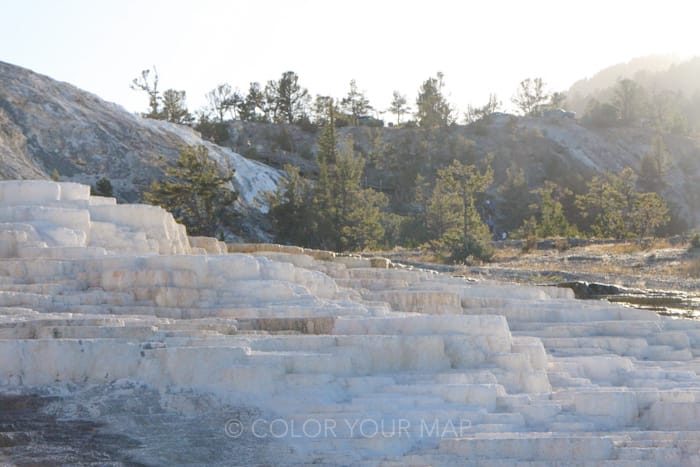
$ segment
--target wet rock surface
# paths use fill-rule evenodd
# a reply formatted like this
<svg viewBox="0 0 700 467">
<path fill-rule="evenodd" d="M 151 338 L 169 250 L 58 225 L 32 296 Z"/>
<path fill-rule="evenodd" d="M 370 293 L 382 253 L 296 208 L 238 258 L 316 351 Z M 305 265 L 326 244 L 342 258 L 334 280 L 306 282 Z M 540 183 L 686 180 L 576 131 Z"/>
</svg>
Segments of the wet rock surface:
<svg viewBox="0 0 700 467">
<path fill-rule="evenodd" d="M 16 465 L 142 466 L 167 465 L 192 465 L 196 464 L 249 466 L 271 462 L 272 457 L 266 448 L 266 440 L 253 437 L 251 433 L 243 433 L 235 438 L 226 433 L 227 420 L 238 420 L 250 426 L 250 421 L 260 413 L 253 408 L 226 406 L 199 394 L 178 393 L 174 394 L 163 393 L 132 382 L 122 381 L 105 385 L 64 386 L 48 392 L 46 388 L 26 389 L 20 393 L 0 395 L 0 461 Z"/>
</svg>

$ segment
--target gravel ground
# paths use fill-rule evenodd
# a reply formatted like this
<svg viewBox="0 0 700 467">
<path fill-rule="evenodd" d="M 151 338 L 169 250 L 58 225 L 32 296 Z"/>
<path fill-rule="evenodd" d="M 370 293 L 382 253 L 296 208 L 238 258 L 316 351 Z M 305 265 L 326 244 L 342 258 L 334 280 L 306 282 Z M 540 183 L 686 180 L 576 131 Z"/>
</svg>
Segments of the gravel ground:
<svg viewBox="0 0 700 467">
<path fill-rule="evenodd" d="M 575 280 L 616 284 L 626 287 L 650 289 L 675 290 L 700 293 L 700 251 L 690 250 L 685 246 L 642 249 L 633 243 L 579 246 L 560 251 L 553 249 L 524 253 L 515 248 L 498 248 L 493 262 L 475 266 L 444 265 L 433 263 L 429 255 L 418 250 L 397 250 L 380 253 L 394 262 L 472 277 L 519 283 L 555 283 Z"/>
</svg>

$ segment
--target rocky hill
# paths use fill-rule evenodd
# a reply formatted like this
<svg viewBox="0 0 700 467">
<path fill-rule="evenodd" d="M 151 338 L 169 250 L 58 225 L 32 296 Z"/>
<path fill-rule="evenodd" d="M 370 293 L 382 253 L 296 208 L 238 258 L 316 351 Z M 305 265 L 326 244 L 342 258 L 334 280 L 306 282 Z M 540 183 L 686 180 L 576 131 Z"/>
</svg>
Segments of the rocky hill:
<svg viewBox="0 0 700 467">
<path fill-rule="evenodd" d="M 56 169 L 62 180 L 93 184 L 101 177 L 109 177 L 118 199 L 131 202 L 140 201 L 142 193 L 153 181 L 163 176 L 164 168 L 175 163 L 182 145 L 207 145 L 212 157 L 224 165 L 228 164 L 236 170 L 234 184 L 241 195 L 241 209 L 253 214 L 266 210 L 262 193 L 275 189 L 280 173 L 258 162 L 251 161 L 228 149 L 206 142 L 191 128 L 162 121 L 146 119 L 130 113 L 121 107 L 70 85 L 13 65 L 0 62 L 0 178 L 7 179 L 19 178 L 24 179 L 48 178 Z M 251 238 L 266 236 L 252 223 L 244 229 Z"/>
<path fill-rule="evenodd" d="M 483 160 L 491 153 L 496 180 L 489 193 L 498 199 L 498 186 L 505 181 L 507 168 L 522 168 L 531 187 L 541 186 L 544 180 L 551 180 L 576 190 L 585 190 L 585 181 L 604 171 L 618 172 L 627 166 L 638 172 L 643 157 L 652 153 L 654 138 L 661 136 L 665 147 L 664 179 L 666 188 L 663 195 L 670 202 L 678 217 L 690 227 L 700 224 L 700 139 L 670 134 L 659 134 L 651 129 L 639 126 L 588 127 L 562 113 L 553 112 L 545 117 L 522 117 L 499 113 L 468 126 L 458 125 L 443 129 L 345 127 L 339 129 L 339 141 L 352 136 L 354 149 L 367 158 L 366 184 L 383 191 L 400 201 L 403 191 L 412 190 L 416 175 L 420 174 L 430 179 L 438 168 L 456 159 L 471 162 Z M 302 168 L 302 172 L 313 179 L 317 167 L 314 161 L 317 134 L 293 126 L 246 122 L 235 122 L 230 124 L 231 147 L 242 154 L 278 168 L 289 162 Z"/>
<path fill-rule="evenodd" d="M 182 144 L 206 144 L 213 158 L 236 169 L 235 187 L 241 194 L 241 207 L 247 213 L 241 235 L 251 240 L 270 239 L 270 233 L 261 214 L 266 210 L 264 192 L 275 189 L 284 163 L 299 165 L 303 174 L 313 178 L 317 168 L 315 160 L 317 133 L 313 128 L 239 121 L 229 123 L 229 139 L 223 147 L 207 142 L 190 127 L 140 117 L 75 87 L 0 61 L 0 178 L 48 178 L 56 169 L 62 180 L 93 184 L 102 176 L 111 179 L 118 200 L 138 203 L 145 188 L 163 175 L 165 167 L 174 163 Z M 657 134 L 649 128 L 620 126 L 607 128 L 588 127 L 562 113 L 550 112 L 544 118 L 520 117 L 499 113 L 467 126 L 457 125 L 444 129 L 347 127 L 339 129 L 340 142 L 351 134 L 355 150 L 367 157 L 365 184 L 385 192 L 391 197 L 393 210 L 400 213 L 409 206 L 416 175 L 420 174 L 430 179 L 440 167 L 456 159 L 474 163 L 492 154 L 496 182 L 489 193 L 497 199 L 497 186 L 506 179 L 506 170 L 511 167 L 523 168 L 530 187 L 537 187 L 548 179 L 581 191 L 592 174 L 630 167 L 638 171 L 642 157 L 652 151 L 652 143 Z M 666 191 L 662 194 L 671 202 L 678 217 L 691 227 L 700 224 L 700 139 L 664 134 Z"/>
</svg>

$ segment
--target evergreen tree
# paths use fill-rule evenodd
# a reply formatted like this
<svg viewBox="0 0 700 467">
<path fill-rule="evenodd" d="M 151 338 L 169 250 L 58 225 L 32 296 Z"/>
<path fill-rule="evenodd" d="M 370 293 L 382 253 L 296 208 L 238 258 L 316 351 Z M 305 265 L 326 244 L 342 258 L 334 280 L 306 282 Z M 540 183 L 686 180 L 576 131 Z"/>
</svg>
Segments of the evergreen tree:
<svg viewBox="0 0 700 467">
<path fill-rule="evenodd" d="M 590 99 L 586 105 L 586 107 L 583 118 L 583 122 L 591 126 L 604 127 L 610 127 L 618 124 L 619 117 L 617 108 L 613 105 L 608 103 L 601 103 L 595 99 Z"/>
<path fill-rule="evenodd" d="M 514 104 L 520 109 L 522 115 L 529 116 L 539 116 L 550 97 L 545 90 L 545 84 L 541 77 L 533 79 L 528 78 L 520 82 L 520 83 L 515 95 L 511 99 Z"/>
<path fill-rule="evenodd" d="M 337 136 L 335 125 L 335 108 L 332 98 L 326 101 L 327 106 L 324 119 L 325 123 L 319 134 L 317 160 L 319 167 L 319 177 L 314 190 L 312 202 L 314 217 L 313 225 L 314 237 L 310 246 L 333 250 L 339 248 L 335 233 L 338 222 L 336 207 L 333 198 L 330 172 L 338 157 Z"/>
<path fill-rule="evenodd" d="M 187 146 L 182 148 L 175 167 L 168 168 L 166 171 L 168 178 L 160 182 L 153 182 L 150 191 L 143 195 L 148 203 L 158 205 L 171 212 L 177 221 L 185 225 L 189 235 L 197 235 L 214 236 L 222 233 L 223 228 L 231 226 L 235 215 L 233 204 L 237 198 L 237 193 L 229 188 L 233 177 L 233 169 L 227 168 L 222 175 L 216 162 L 209 158 L 207 148 L 203 146 Z"/>
<path fill-rule="evenodd" d="M 406 96 L 401 94 L 397 91 L 393 91 L 393 97 L 388 111 L 396 115 L 397 125 L 401 125 L 401 117 L 412 109 L 407 105 L 407 100 Z"/>
<path fill-rule="evenodd" d="M 529 208 L 533 201 L 531 192 L 529 190 L 524 170 L 515 166 L 510 166 L 506 171 L 506 180 L 498 189 L 501 200 L 498 206 L 498 224 L 504 231 L 508 232 L 513 231 L 521 225 L 527 217 Z"/>
<path fill-rule="evenodd" d="M 668 223 L 670 219 L 668 207 L 666 203 L 657 193 L 649 192 L 645 193 L 639 193 L 635 198 L 632 210 L 630 214 L 633 225 L 636 233 L 640 239 L 653 235 L 656 229 L 663 226 Z"/>
<path fill-rule="evenodd" d="M 335 129 L 333 101 L 329 100 L 324 126 L 319 134 L 318 151 L 319 177 L 314 187 L 302 180 L 297 169 L 288 168 L 287 180 L 274 198 L 270 214 L 281 241 L 296 243 L 305 246 L 335 250 L 358 250 L 377 247 L 384 235 L 382 210 L 388 201 L 383 194 L 362 187 L 362 178 L 365 162 L 361 156 L 354 153 L 354 140 L 350 137 L 344 142 L 341 152 L 337 148 L 337 135 Z"/>
<path fill-rule="evenodd" d="M 643 88 L 638 83 L 631 79 L 623 79 L 618 81 L 614 89 L 614 100 L 613 104 L 616 108 L 620 117 L 623 122 L 628 124 L 633 123 L 641 117 L 645 103 L 645 97 Z"/>
<path fill-rule="evenodd" d="M 265 94 L 261 89 L 259 82 L 251 82 L 249 88 L 248 92 L 243 100 L 240 102 L 238 111 L 240 119 L 244 121 L 259 121 L 264 122 L 269 121 L 268 117 L 269 111 Z"/>
<path fill-rule="evenodd" d="M 318 143 L 318 148 L 317 159 L 320 166 L 321 163 L 330 164 L 335 164 L 338 153 L 338 143 L 336 126 L 335 121 L 335 108 L 333 99 L 330 98 L 324 101 L 325 108 L 323 109 L 324 115 L 321 119 L 323 126 L 320 132 Z"/>
<path fill-rule="evenodd" d="M 423 243 L 429 239 L 429 222 L 428 218 L 430 195 L 430 184 L 422 174 L 417 174 L 414 185 L 414 196 L 415 212 L 413 216 L 413 221 L 411 227 L 411 232 L 403 236 L 412 241 Z"/>
<path fill-rule="evenodd" d="M 331 167 L 330 176 L 333 211 L 336 221 L 336 229 L 335 234 L 339 250 L 359 250 L 375 247 L 382 238 L 384 234 L 381 211 L 387 204 L 386 196 L 371 189 L 362 188 L 361 183 L 365 162 L 362 157 L 354 152 L 354 142 L 352 137 L 348 136 L 343 145 L 342 150 L 338 153 L 336 163 Z"/>
<path fill-rule="evenodd" d="M 278 241 L 295 245 L 308 245 L 313 237 L 314 217 L 312 209 L 313 195 L 310 182 L 302 177 L 298 168 L 287 163 L 284 167 L 285 175 L 280 184 L 277 193 L 272 197 L 269 212 Z"/>
<path fill-rule="evenodd" d="M 427 204 L 426 211 L 426 225 L 431 238 L 440 242 L 444 240 L 449 233 L 456 231 L 458 232 L 461 224 L 460 217 L 460 210 L 458 204 L 458 200 L 448 188 L 446 182 L 443 177 L 439 177 L 436 181 Z"/>
<path fill-rule="evenodd" d="M 113 197 L 113 188 L 110 180 L 106 177 L 101 177 L 96 183 L 94 189 L 90 188 L 93 195 L 108 197 Z"/>
<path fill-rule="evenodd" d="M 416 117 L 420 126 L 424 128 L 429 128 L 448 127 L 453 121 L 453 109 L 444 96 L 444 73 L 438 72 L 435 78 L 431 77 L 424 82 L 421 87 L 416 102 Z"/>
<path fill-rule="evenodd" d="M 595 176 L 592 181 L 588 183 L 588 192 L 584 195 L 577 197 L 577 204 L 582 212 L 582 217 L 589 220 L 589 227 L 592 233 L 597 237 L 610 238 L 624 238 L 626 234 L 623 216 L 623 210 L 627 208 L 623 197 L 616 191 L 611 183 L 605 177 Z"/>
<path fill-rule="evenodd" d="M 364 168 L 364 162 L 360 157 L 356 157 L 354 150 L 354 140 L 352 135 L 348 135 L 345 140 L 342 146 L 342 150 L 338 153 L 337 159 L 332 172 L 332 182 L 331 187 L 336 206 L 338 219 L 343 224 L 348 217 L 355 199 L 355 193 L 360 189 L 361 179 Z"/>
<path fill-rule="evenodd" d="M 367 97 L 365 96 L 364 92 L 358 90 L 356 82 L 354 79 L 350 81 L 350 90 L 347 96 L 341 100 L 342 109 L 351 116 L 353 125 L 356 126 L 359 124 L 359 118 L 367 114 L 372 108 Z"/>
<path fill-rule="evenodd" d="M 192 123 L 193 119 L 186 106 L 186 92 L 169 89 L 164 92 L 162 98 L 162 111 L 160 115 L 160 118 L 173 123 L 184 124 Z"/>
<path fill-rule="evenodd" d="M 564 92 L 553 92 L 549 97 L 549 103 L 546 107 L 554 109 L 559 109 L 564 108 L 565 103 L 568 95 Z"/>
<path fill-rule="evenodd" d="M 666 184 L 663 178 L 665 174 L 668 154 L 662 137 L 658 135 L 652 140 L 652 152 L 644 155 L 640 162 L 640 168 L 637 183 L 638 188 L 642 191 L 659 193 L 666 188 Z"/>
<path fill-rule="evenodd" d="M 298 75 L 292 71 L 284 72 L 278 81 L 269 81 L 266 89 L 267 99 L 271 109 L 274 121 L 278 123 L 286 123 L 290 124 L 294 123 L 306 115 L 310 98 L 307 89 L 302 87 L 298 81 Z"/>
<path fill-rule="evenodd" d="M 546 180 L 544 186 L 536 190 L 540 198 L 539 209 L 540 221 L 538 225 L 537 233 L 540 238 L 557 237 L 563 237 L 568 236 L 571 232 L 571 228 L 564 214 L 560 196 L 567 194 L 571 194 L 570 190 L 559 187 L 556 183 Z"/>
<path fill-rule="evenodd" d="M 688 135 L 688 119 L 684 107 L 688 102 L 684 97 L 681 91 L 674 92 L 669 90 L 664 90 L 660 91 L 652 90 L 652 94 L 648 101 L 648 117 L 651 123 L 660 131 L 672 133 L 678 135 Z"/>
<path fill-rule="evenodd" d="M 465 114 L 465 122 L 468 124 L 476 122 L 492 114 L 498 110 L 502 105 L 495 94 L 489 94 L 489 100 L 484 106 L 480 107 L 472 107 L 470 104 L 466 113 Z"/>
<path fill-rule="evenodd" d="M 627 237 L 633 230 L 630 214 L 633 208 L 636 196 L 634 172 L 630 169 L 626 168 L 618 174 L 607 173 L 601 176 L 596 176 L 587 184 L 588 192 L 576 197 L 576 205 L 581 211 L 582 217 L 588 220 L 590 233 L 599 237 L 621 239 Z"/>
<path fill-rule="evenodd" d="M 344 224 L 341 229 L 341 244 L 343 248 L 352 251 L 372 249 L 376 249 L 385 234 L 385 230 L 382 221 L 384 215 L 382 210 L 387 204 L 387 199 L 384 194 L 370 189 L 360 189 L 353 194 L 353 203 L 344 220 Z"/>
<path fill-rule="evenodd" d="M 209 111 L 215 115 L 220 123 L 222 123 L 227 112 L 231 113 L 233 118 L 235 118 L 238 110 L 240 107 L 244 98 L 228 84 L 224 83 L 219 85 L 206 94 L 206 98 L 209 106 Z"/>
<path fill-rule="evenodd" d="M 438 180 L 435 185 L 442 184 L 440 196 L 445 198 L 441 201 L 434 201 L 448 208 L 444 215 L 457 214 L 460 226 L 456 228 L 452 225 L 443 235 L 443 241 L 451 251 L 452 260 L 462 261 L 470 256 L 482 260 L 489 260 L 493 253 L 490 243 L 490 231 L 481 218 L 476 207 L 477 195 L 484 193 L 493 180 L 493 171 L 489 165 L 483 172 L 479 172 L 474 165 L 465 165 L 455 159 L 450 166 L 438 170 Z"/>
<path fill-rule="evenodd" d="M 212 120 L 207 112 L 203 111 L 198 111 L 198 119 L 195 128 L 201 134 L 204 139 L 215 142 L 217 144 L 221 145 L 229 139 L 229 130 L 227 124 L 222 121 L 216 120 Z"/>
</svg>

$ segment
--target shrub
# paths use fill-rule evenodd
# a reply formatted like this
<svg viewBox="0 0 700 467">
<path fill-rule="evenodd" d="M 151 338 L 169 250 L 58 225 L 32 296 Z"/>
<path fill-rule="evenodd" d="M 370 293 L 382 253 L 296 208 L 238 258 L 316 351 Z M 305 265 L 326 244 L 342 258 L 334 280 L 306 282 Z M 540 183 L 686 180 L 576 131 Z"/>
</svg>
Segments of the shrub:
<svg viewBox="0 0 700 467">
<path fill-rule="evenodd" d="M 101 177 L 96 183 L 95 187 L 91 187 L 91 193 L 98 196 L 111 197 L 113 196 L 113 188 L 110 180 L 106 177 Z"/>
<path fill-rule="evenodd" d="M 227 141 L 230 137 L 227 124 L 223 122 L 209 120 L 211 119 L 204 117 L 199 120 L 199 121 L 195 128 L 201 134 L 204 139 L 211 141 L 217 144 L 221 144 Z"/>
<path fill-rule="evenodd" d="M 299 151 L 299 155 L 302 159 L 309 160 L 313 160 L 314 158 L 314 154 L 311 148 L 307 146 L 305 146 Z"/>
<path fill-rule="evenodd" d="M 537 247 L 537 237 L 533 235 L 528 235 L 525 240 L 523 244 L 522 251 L 524 253 L 528 253 L 535 250 Z"/>
<path fill-rule="evenodd" d="M 481 238 L 469 235 L 464 242 L 460 239 L 451 243 L 449 250 L 450 255 L 449 258 L 451 262 L 469 264 L 476 262 L 489 262 L 493 257 L 494 251 L 489 238 Z"/>
<path fill-rule="evenodd" d="M 569 243 L 567 238 L 559 238 L 554 240 L 554 247 L 558 250 L 556 251 L 562 252 L 568 250 L 570 247 Z"/>
<path fill-rule="evenodd" d="M 700 278 L 700 258 L 695 258 L 683 264 L 680 270 L 685 273 L 686 276 L 693 278 Z"/>
<path fill-rule="evenodd" d="M 318 126 L 311 121 L 307 115 L 305 115 L 295 122 L 298 127 L 303 131 L 309 133 L 316 133 L 318 130 Z"/>
<path fill-rule="evenodd" d="M 282 150 L 288 152 L 292 152 L 294 146 L 292 137 L 286 128 L 281 128 L 278 134 L 274 136 L 273 140 L 277 147 Z"/>
<path fill-rule="evenodd" d="M 690 239 L 690 248 L 693 249 L 700 249 L 700 233 L 694 233 Z"/>
</svg>

